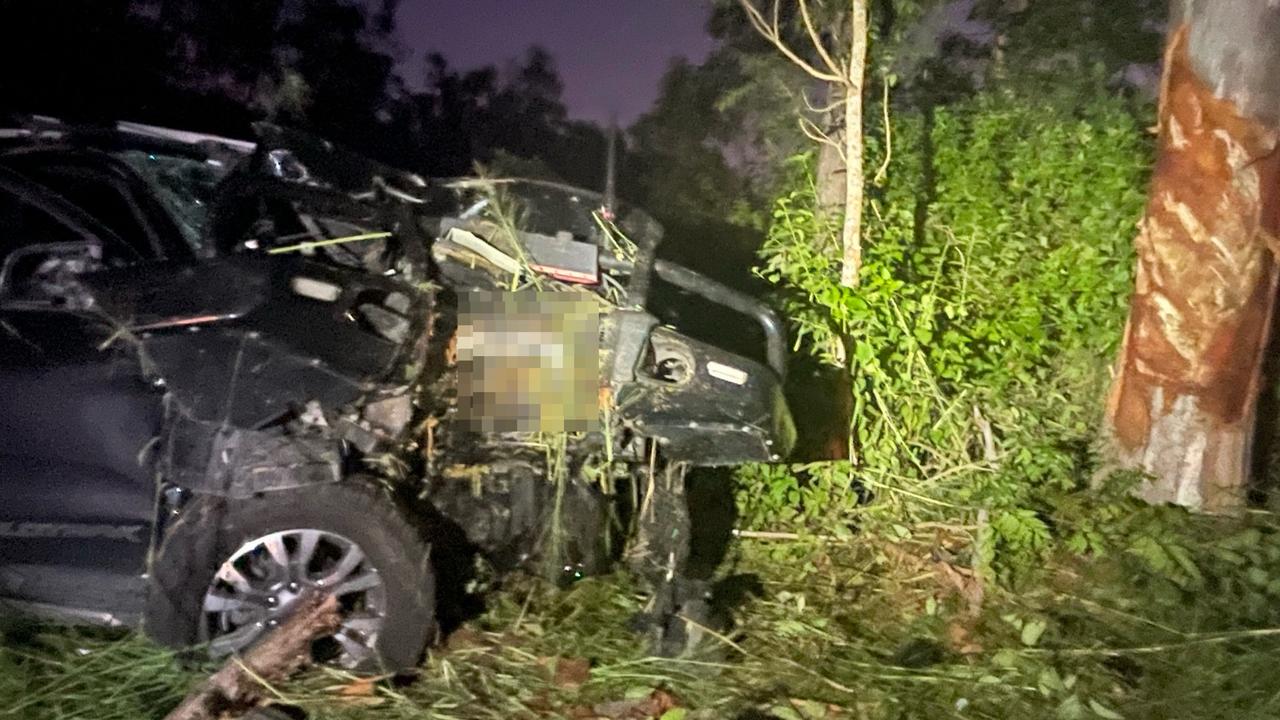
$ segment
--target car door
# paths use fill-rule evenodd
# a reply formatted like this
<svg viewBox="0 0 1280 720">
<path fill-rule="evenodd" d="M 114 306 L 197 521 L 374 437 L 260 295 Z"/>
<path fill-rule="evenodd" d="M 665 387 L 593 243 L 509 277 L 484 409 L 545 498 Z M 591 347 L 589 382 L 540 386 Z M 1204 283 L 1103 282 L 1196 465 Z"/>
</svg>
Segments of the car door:
<svg viewBox="0 0 1280 720">
<path fill-rule="evenodd" d="M 143 373 L 140 354 L 113 320 L 96 311 L 75 277 L 87 271 L 103 272 L 141 260 L 137 253 L 104 232 L 95 232 L 85 216 L 42 189 L 0 171 L 0 595 L 45 606 L 71 607 L 104 621 L 140 606 L 141 579 L 155 514 L 156 486 L 150 449 L 162 419 L 161 395 Z"/>
</svg>

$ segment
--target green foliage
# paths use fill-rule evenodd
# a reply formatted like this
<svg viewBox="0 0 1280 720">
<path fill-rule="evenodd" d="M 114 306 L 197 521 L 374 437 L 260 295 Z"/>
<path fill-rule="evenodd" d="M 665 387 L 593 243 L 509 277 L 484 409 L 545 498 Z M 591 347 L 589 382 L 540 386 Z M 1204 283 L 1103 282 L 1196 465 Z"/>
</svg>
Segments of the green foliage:
<svg viewBox="0 0 1280 720">
<path fill-rule="evenodd" d="M 1008 50 L 1004 60 L 1010 79 L 1027 87 L 1058 85 L 1094 67 L 1108 78 L 1129 71 L 1134 64 L 1152 63 L 1160 56 L 1170 4 L 1161 0 L 1130 0 L 1122 3 L 1093 0 L 1056 0 L 1056 2 L 994 3 L 978 11 L 980 17 L 1006 36 Z"/>
<path fill-rule="evenodd" d="M 818 463 L 804 468 L 805 472 L 799 474 L 795 468 L 779 465 L 765 465 L 753 466 L 739 474 L 738 496 L 743 515 L 752 527 L 807 530 L 823 534 L 847 535 L 851 503 L 856 501 L 850 496 L 849 467 L 847 463 Z"/>
<path fill-rule="evenodd" d="M 300 707 L 313 718 L 445 718 L 468 719 L 580 717 L 590 708 L 647 698 L 657 687 L 674 697 L 687 720 L 758 716 L 814 718 L 1007 718 L 1163 720 L 1167 718 L 1272 718 L 1280 716 L 1280 667 L 1272 659 L 1280 644 L 1280 528 L 1272 516 L 1258 515 L 1237 526 L 1123 499 L 1123 480 L 1101 490 L 1110 501 L 1127 504 L 1128 530 L 1109 523 L 1116 546 L 1153 532 L 1181 548 L 1201 579 L 1193 586 L 1171 577 L 1138 552 L 1118 552 L 1088 563 L 1056 555 L 1046 582 L 1016 593 L 990 587 L 981 616 L 973 616 L 949 598 L 945 585 L 900 563 L 926 546 L 918 541 L 903 541 L 904 552 L 890 556 L 870 542 L 810 545 L 803 562 L 775 563 L 756 545 L 738 546 L 734 569 L 767 577 L 767 593 L 737 608 L 738 626 L 709 659 L 646 658 L 641 640 L 626 623 L 645 607 L 643 597 L 626 576 L 588 579 L 561 593 L 548 583 L 514 578 L 484 613 L 432 651 L 410 685 L 389 677 L 365 681 L 333 668 L 314 668 L 271 688 L 270 697 Z M 140 637 L 46 627 L 35 631 L 7 629 L 0 659 L 0 715 L 28 718 L 160 718 L 214 667 L 184 665 Z M 556 672 L 562 663 L 581 663 L 585 673 L 572 681 Z"/>
<path fill-rule="evenodd" d="M 838 285 L 836 218 L 817 218 L 809 158 L 795 160 L 793 188 L 776 202 L 760 275 L 778 287 L 800 346 L 832 364 L 850 367 L 854 400 L 852 471 L 840 480 L 810 472 L 784 481 L 777 470 L 752 469 L 744 473 L 743 515 L 759 525 L 795 521 L 828 521 L 835 512 L 870 528 L 936 518 L 973 522 L 982 512 L 987 556 L 1034 557 L 1050 548 L 1050 497 L 1084 486 L 1095 469 L 1090 450 L 1099 417 L 1108 361 L 1115 352 L 1131 282 L 1131 242 L 1142 203 L 1151 147 L 1130 105 L 1097 85 L 1083 83 L 1052 96 L 1024 96 L 1008 91 L 990 91 L 950 106 L 899 114 L 894 120 L 894 157 L 887 183 L 869 193 L 861 286 L 853 290 Z M 1090 545 L 1088 529 L 1072 537 L 1078 547 Z M 864 506 L 857 487 L 875 499 Z"/>
</svg>

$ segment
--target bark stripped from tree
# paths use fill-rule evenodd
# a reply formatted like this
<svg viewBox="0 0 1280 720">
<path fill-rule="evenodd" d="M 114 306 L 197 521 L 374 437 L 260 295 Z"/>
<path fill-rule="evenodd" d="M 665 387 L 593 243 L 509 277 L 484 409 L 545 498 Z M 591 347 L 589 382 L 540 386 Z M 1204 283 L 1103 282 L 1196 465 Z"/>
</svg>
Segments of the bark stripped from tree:
<svg viewBox="0 0 1280 720">
<path fill-rule="evenodd" d="M 1280 48 L 1280 2 L 1261 0 L 1186 0 L 1176 6 L 1166 53 L 1160 116 L 1159 156 L 1136 246 L 1138 259 L 1134 296 L 1107 408 L 1109 429 L 1120 464 L 1144 470 L 1154 478 L 1139 491 L 1149 502 L 1170 502 L 1209 512 L 1229 511 L 1244 502 L 1262 366 L 1275 303 L 1280 222 Z"/>
</svg>

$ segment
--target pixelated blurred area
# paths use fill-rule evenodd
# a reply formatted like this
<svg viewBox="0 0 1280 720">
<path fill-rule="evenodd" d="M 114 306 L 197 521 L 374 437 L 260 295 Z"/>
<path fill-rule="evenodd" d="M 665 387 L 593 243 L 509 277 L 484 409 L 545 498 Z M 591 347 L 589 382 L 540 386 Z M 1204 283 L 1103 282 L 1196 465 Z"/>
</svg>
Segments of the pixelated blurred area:
<svg viewBox="0 0 1280 720">
<path fill-rule="evenodd" d="M 509 292 L 478 290 L 460 294 L 457 339 L 458 391 L 458 419 L 473 432 L 585 432 L 599 429 L 600 305 L 591 297 L 578 292 L 532 291 Z"/>
</svg>

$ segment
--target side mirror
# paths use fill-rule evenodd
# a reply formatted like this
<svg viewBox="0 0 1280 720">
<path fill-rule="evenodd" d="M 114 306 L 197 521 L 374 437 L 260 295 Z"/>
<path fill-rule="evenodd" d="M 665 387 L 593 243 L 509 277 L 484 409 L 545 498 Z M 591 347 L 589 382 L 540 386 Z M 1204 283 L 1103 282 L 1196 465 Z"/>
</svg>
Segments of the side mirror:
<svg viewBox="0 0 1280 720">
<path fill-rule="evenodd" d="M 65 242 L 25 246 L 10 253 L 0 268 L 0 305 L 45 308 L 85 309 L 93 301 L 77 280 L 79 275 L 103 268 L 101 244 L 91 242 Z"/>
</svg>

